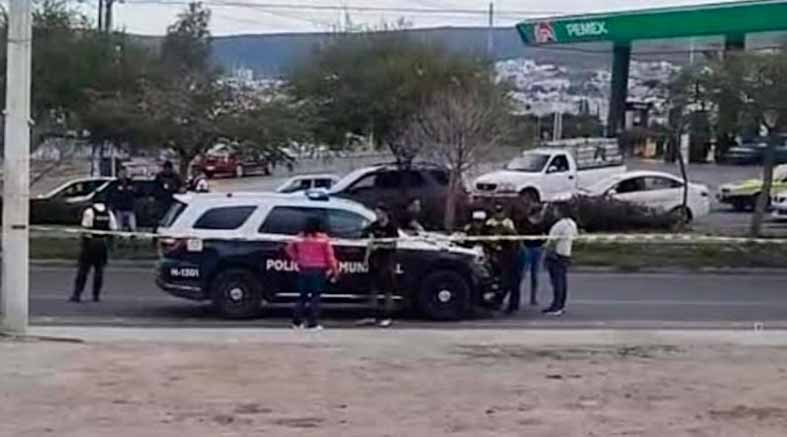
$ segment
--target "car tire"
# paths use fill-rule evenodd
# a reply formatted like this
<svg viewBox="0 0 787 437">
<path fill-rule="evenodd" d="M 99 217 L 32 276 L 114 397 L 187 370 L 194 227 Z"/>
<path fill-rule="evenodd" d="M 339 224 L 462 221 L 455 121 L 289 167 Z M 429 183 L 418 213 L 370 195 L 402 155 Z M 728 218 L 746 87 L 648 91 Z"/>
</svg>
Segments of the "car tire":
<svg viewBox="0 0 787 437">
<path fill-rule="evenodd" d="M 260 313 L 263 296 L 261 286 L 259 282 L 252 272 L 242 269 L 228 269 L 218 274 L 211 284 L 211 300 L 215 309 L 222 317 L 230 319 L 244 319 L 256 316 Z"/>
<path fill-rule="evenodd" d="M 207 171 L 206 170 L 205 175 L 208 179 L 212 179 L 214 177 L 214 173 L 213 172 L 209 172 Z"/>
<path fill-rule="evenodd" d="M 439 270 L 429 274 L 422 283 L 417 298 L 417 305 L 420 312 L 425 316 L 433 320 L 442 321 L 460 320 L 466 316 L 471 306 L 471 289 L 465 278 L 458 273 L 448 270 Z"/>
<path fill-rule="evenodd" d="M 676 217 L 676 222 L 683 225 L 687 225 L 691 223 L 693 219 L 693 213 L 688 207 L 678 206 L 671 211 L 670 214 Z"/>
<path fill-rule="evenodd" d="M 244 169 L 242 165 L 237 165 L 235 171 L 235 175 L 237 178 L 241 178 L 244 177 Z"/>
<path fill-rule="evenodd" d="M 525 200 L 530 204 L 536 204 L 540 202 L 540 197 L 537 191 L 529 188 L 523 190 L 519 193 L 521 198 Z"/>
</svg>

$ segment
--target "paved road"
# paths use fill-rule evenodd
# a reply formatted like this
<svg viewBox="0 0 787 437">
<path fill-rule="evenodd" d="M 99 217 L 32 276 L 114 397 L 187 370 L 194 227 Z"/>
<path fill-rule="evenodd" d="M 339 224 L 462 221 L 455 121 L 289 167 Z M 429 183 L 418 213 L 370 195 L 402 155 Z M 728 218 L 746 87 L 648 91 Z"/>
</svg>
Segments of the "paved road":
<svg viewBox="0 0 787 437">
<path fill-rule="evenodd" d="M 561 319 L 546 319 L 534 309 L 529 309 L 514 317 L 484 317 L 460 323 L 438 324 L 410 320 L 401 324 L 405 327 L 598 327 L 602 326 L 645 327 L 731 327 L 752 328 L 756 322 L 763 322 L 768 326 L 787 327 L 787 273 L 782 275 L 741 276 L 676 274 L 575 274 L 570 277 L 571 289 L 569 312 Z M 103 303 L 70 304 L 66 302 L 73 278 L 73 270 L 61 267 L 34 267 L 31 276 L 31 308 L 34 324 L 97 324 L 104 325 L 189 327 L 212 326 L 287 326 L 287 309 L 271 310 L 265 317 L 255 320 L 238 322 L 221 320 L 214 316 L 208 306 L 171 297 L 159 291 L 152 282 L 152 271 L 144 269 L 110 268 L 106 275 L 106 294 Z M 327 310 L 327 326 L 352 326 L 352 320 L 360 315 L 357 310 Z"/>
</svg>

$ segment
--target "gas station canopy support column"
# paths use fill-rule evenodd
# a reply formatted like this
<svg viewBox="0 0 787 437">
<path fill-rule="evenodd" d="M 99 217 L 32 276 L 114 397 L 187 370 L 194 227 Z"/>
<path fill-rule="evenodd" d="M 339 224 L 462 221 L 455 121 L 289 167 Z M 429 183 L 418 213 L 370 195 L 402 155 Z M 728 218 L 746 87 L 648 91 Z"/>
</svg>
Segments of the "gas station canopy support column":
<svg viewBox="0 0 787 437">
<path fill-rule="evenodd" d="M 787 0 L 763 0 L 758 1 L 741 1 L 683 7 L 650 9 L 611 13 L 564 16 L 527 20 L 517 25 L 518 33 L 525 44 L 535 46 L 581 43 L 604 42 L 612 43 L 613 52 L 612 80 L 607 130 L 613 137 L 623 129 L 628 86 L 628 76 L 632 43 L 639 40 L 662 39 L 707 36 L 725 36 L 725 50 L 744 49 L 747 33 L 779 31 L 787 31 Z"/>
</svg>

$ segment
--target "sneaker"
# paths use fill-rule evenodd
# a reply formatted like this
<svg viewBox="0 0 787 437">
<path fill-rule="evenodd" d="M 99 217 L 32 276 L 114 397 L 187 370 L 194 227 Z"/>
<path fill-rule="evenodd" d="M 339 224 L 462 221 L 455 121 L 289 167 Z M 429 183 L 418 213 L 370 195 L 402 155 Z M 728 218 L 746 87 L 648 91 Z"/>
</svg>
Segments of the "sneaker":
<svg viewBox="0 0 787 437">
<path fill-rule="evenodd" d="M 93 302 L 100 302 L 101 300 L 99 296 L 94 296 L 93 298 Z"/>
<path fill-rule="evenodd" d="M 386 328 L 390 327 L 392 324 L 393 323 L 391 319 L 383 319 L 379 321 L 378 320 L 377 324 L 379 327 Z"/>
<path fill-rule="evenodd" d="M 321 331 L 324 329 L 322 325 L 317 324 L 317 325 L 310 326 L 306 328 L 306 330 L 311 331 Z"/>
<path fill-rule="evenodd" d="M 372 318 L 365 318 L 360 320 L 355 323 L 356 326 L 373 326 L 377 323 L 376 319 Z"/>
<path fill-rule="evenodd" d="M 68 300 L 68 302 L 76 303 L 80 303 L 81 301 L 80 297 L 75 296 L 71 296 Z"/>
<path fill-rule="evenodd" d="M 539 304 L 537 300 L 531 300 L 530 303 L 531 306 L 538 306 Z"/>
<path fill-rule="evenodd" d="M 303 324 L 299 323 L 292 323 L 291 327 L 295 330 L 300 330 L 304 329 L 304 328 Z"/>
<path fill-rule="evenodd" d="M 544 314 L 548 316 L 552 316 L 556 317 L 561 316 L 565 313 L 565 310 L 561 309 L 557 309 L 559 310 L 554 310 L 545 312 Z"/>
</svg>

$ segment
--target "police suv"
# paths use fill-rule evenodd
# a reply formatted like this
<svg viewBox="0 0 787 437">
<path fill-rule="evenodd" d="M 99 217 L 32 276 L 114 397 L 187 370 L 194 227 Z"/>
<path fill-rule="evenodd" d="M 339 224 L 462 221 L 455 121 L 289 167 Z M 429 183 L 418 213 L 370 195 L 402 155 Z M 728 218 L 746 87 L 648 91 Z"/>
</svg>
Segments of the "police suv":
<svg viewBox="0 0 787 437">
<path fill-rule="evenodd" d="M 329 235 L 337 240 L 334 246 L 341 274 L 335 283 L 330 283 L 323 296 L 324 301 L 344 304 L 368 302 L 371 282 L 366 261 L 368 241 L 361 239 L 363 231 L 376 217 L 372 211 L 353 201 L 329 197 L 324 191 L 291 194 L 256 193 L 179 195 L 159 226 L 159 256 L 157 283 L 163 290 L 175 296 L 200 301 L 210 301 L 221 315 L 228 318 L 244 318 L 256 316 L 266 306 L 293 302 L 297 296 L 297 266 L 285 254 L 284 248 L 303 228 L 308 217 L 320 216 Z M 497 282 L 492 276 L 482 252 L 461 247 L 435 237 L 430 239 L 412 237 L 400 232 L 401 238 L 397 244 L 398 289 L 394 300 L 433 320 L 454 320 L 463 318 L 477 305 L 491 307 L 503 300 Z"/>
</svg>

